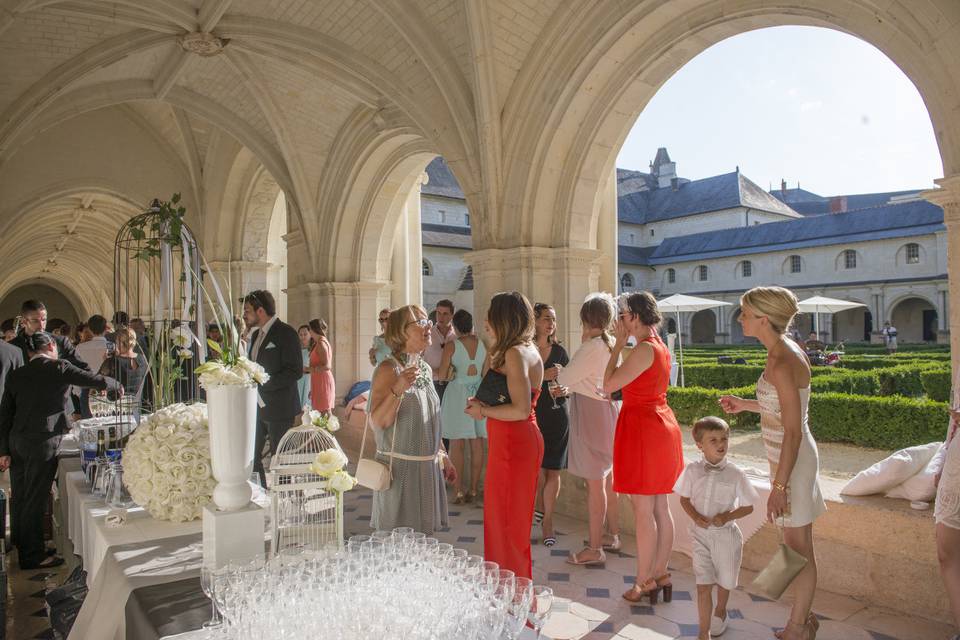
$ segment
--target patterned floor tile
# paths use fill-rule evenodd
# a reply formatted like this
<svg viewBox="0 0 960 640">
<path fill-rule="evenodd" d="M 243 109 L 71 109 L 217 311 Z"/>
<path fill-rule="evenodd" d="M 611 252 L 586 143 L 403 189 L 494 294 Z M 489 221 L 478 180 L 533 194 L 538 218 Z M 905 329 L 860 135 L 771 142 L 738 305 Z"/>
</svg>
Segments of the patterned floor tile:
<svg viewBox="0 0 960 640">
<path fill-rule="evenodd" d="M 586 596 L 589 598 L 610 598 L 610 590 L 606 588 L 600 588 L 588 587 L 586 590 Z"/>
<path fill-rule="evenodd" d="M 680 631 L 680 637 L 697 637 L 699 632 L 699 626 L 696 624 L 678 624 Z"/>
</svg>

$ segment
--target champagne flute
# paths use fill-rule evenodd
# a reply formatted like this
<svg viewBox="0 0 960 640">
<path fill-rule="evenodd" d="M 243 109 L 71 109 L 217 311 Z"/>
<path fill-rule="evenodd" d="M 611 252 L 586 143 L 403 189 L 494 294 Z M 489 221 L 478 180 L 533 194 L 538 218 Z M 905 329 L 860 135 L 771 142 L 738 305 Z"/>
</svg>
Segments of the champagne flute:
<svg viewBox="0 0 960 640">
<path fill-rule="evenodd" d="M 549 617 L 553 606 L 553 590 L 549 587 L 541 585 L 533 585 L 533 599 L 528 616 L 529 620 L 535 631 L 537 640 L 541 637 L 542 629 Z"/>
<path fill-rule="evenodd" d="M 559 388 L 559 383 L 555 380 L 550 380 L 547 384 L 552 403 L 552 409 L 557 410 L 561 408 L 557 402 L 557 398 L 554 394 L 555 389 Z"/>
<path fill-rule="evenodd" d="M 215 592 L 215 579 L 216 567 L 206 563 L 201 566 L 201 585 L 204 595 L 210 599 L 212 612 L 210 620 L 203 623 L 202 628 L 209 629 L 220 627 L 222 625 L 222 621 L 219 616 L 214 596 Z"/>
</svg>

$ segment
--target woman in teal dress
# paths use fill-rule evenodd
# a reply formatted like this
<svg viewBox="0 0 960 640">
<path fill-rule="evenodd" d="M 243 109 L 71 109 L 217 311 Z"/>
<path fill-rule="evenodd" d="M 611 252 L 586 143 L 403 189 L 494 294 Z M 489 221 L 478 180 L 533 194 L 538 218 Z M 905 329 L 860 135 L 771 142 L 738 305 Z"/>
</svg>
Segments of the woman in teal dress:
<svg viewBox="0 0 960 640">
<path fill-rule="evenodd" d="M 387 345 L 384 338 L 384 333 L 390 313 L 389 309 L 385 308 L 380 310 L 378 320 L 379 325 L 381 332 L 379 335 L 374 336 L 372 346 L 369 352 L 369 357 L 371 364 L 375 367 L 391 356 L 391 350 Z"/>
<path fill-rule="evenodd" d="M 453 315 L 453 326 L 458 338 L 448 342 L 444 348 L 440 368 L 440 379 L 449 380 L 442 399 L 441 412 L 442 436 L 449 440 L 451 460 L 457 469 L 464 469 L 465 446 L 470 446 L 471 469 L 470 476 L 470 491 L 464 494 L 462 476 L 454 480 L 455 504 L 470 503 L 477 497 L 484 456 L 484 439 L 486 435 L 485 419 L 475 420 L 464 412 L 468 399 L 474 396 L 485 371 L 486 351 L 484 344 L 473 332 L 473 319 L 470 313 L 461 309 Z"/>
<path fill-rule="evenodd" d="M 310 391 L 310 382 L 309 357 L 314 345 L 307 325 L 301 325 L 298 330 L 298 334 L 300 339 L 303 367 L 303 375 L 298 381 L 298 389 L 301 407 L 307 407 L 311 406 Z"/>
</svg>

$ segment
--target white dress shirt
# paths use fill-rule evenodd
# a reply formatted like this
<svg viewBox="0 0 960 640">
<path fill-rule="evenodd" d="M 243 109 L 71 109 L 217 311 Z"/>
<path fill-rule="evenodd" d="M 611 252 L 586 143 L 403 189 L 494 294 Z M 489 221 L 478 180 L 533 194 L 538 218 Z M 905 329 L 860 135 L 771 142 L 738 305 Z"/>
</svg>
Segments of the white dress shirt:
<svg viewBox="0 0 960 640">
<path fill-rule="evenodd" d="M 97 373 L 107 356 L 108 346 L 108 340 L 102 335 L 94 337 L 90 340 L 77 345 L 75 349 L 78 357 L 82 360 L 87 363 L 93 373 Z"/>
<path fill-rule="evenodd" d="M 688 498 L 697 512 L 709 519 L 720 513 L 731 511 L 742 506 L 752 505 L 759 501 L 759 495 L 743 471 L 725 458 L 716 465 L 712 465 L 702 458 L 695 462 L 687 464 L 674 489 L 680 496 Z M 729 521 L 723 527 L 734 526 L 734 521 Z"/>
<path fill-rule="evenodd" d="M 270 329 L 277 319 L 277 315 L 274 315 L 261 327 L 258 330 L 257 336 L 252 348 L 250 359 L 255 362 L 258 356 L 259 352 Z"/>
</svg>

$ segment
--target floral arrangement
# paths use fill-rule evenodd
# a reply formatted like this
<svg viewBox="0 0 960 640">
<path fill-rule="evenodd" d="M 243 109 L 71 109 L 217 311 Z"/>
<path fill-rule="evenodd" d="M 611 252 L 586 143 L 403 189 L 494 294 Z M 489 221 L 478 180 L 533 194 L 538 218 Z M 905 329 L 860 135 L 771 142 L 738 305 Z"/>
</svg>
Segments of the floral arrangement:
<svg viewBox="0 0 960 640">
<path fill-rule="evenodd" d="M 339 493 L 352 489 L 358 481 L 344 469 L 348 461 L 344 453 L 336 448 L 329 448 L 317 454 L 315 459 L 310 466 L 310 471 L 327 479 L 329 488 Z"/>
<path fill-rule="evenodd" d="M 177 403 L 162 408 L 142 419 L 138 427 L 130 437 L 123 455 L 124 479 L 132 498 L 158 520 L 183 522 L 200 518 L 203 506 L 210 502 L 216 482 L 212 475 L 206 404 L 188 405 Z"/>
<path fill-rule="evenodd" d="M 225 358 L 209 360 L 195 369 L 199 377 L 199 383 L 202 388 L 207 389 L 213 386 L 223 385 L 230 386 L 252 386 L 265 383 L 270 379 L 262 366 L 250 360 L 246 356 L 238 355 L 230 360 Z M 211 347 L 220 354 L 220 350 L 212 347 L 218 343 L 209 340 Z"/>
<path fill-rule="evenodd" d="M 340 424 L 338 418 L 332 414 L 325 415 L 319 411 L 311 409 L 307 406 L 304 406 L 301 421 L 304 426 L 311 426 L 320 428 L 332 433 L 337 432 L 340 428 Z"/>
</svg>

